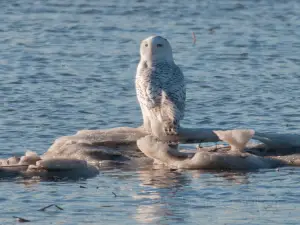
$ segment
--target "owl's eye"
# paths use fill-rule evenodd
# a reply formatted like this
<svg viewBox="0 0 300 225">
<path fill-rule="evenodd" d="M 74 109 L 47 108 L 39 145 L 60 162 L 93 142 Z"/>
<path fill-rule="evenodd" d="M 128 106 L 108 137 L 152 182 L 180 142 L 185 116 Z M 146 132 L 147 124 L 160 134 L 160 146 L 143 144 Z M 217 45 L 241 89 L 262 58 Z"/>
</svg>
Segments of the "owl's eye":
<svg viewBox="0 0 300 225">
<path fill-rule="evenodd" d="M 148 47 L 148 44 L 146 42 L 145 47 Z"/>
<path fill-rule="evenodd" d="M 163 45 L 161 44 L 157 44 L 157 47 L 163 47 Z"/>
</svg>

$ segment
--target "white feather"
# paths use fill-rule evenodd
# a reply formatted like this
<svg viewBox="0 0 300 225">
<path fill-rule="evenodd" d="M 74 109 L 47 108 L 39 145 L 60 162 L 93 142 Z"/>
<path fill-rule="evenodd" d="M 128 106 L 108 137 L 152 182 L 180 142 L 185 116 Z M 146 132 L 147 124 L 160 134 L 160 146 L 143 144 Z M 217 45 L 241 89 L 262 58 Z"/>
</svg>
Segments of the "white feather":
<svg viewBox="0 0 300 225">
<path fill-rule="evenodd" d="M 157 129 L 158 127 L 168 135 L 170 130 L 176 133 L 180 122 L 184 117 L 185 102 L 186 94 L 184 77 L 180 69 L 173 60 L 172 49 L 168 41 L 160 36 L 151 36 L 141 42 L 140 53 L 141 58 L 137 68 L 136 79 L 136 91 L 138 100 L 142 110 L 144 127 L 148 131 L 156 136 L 161 134 Z M 154 125 L 156 125 L 154 130 Z"/>
</svg>

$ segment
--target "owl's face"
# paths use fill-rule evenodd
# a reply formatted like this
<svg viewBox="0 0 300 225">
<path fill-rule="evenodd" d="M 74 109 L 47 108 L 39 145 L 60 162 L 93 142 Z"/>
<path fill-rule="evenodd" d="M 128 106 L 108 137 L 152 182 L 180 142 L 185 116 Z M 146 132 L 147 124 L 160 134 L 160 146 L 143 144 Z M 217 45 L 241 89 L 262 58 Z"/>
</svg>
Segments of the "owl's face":
<svg viewBox="0 0 300 225">
<path fill-rule="evenodd" d="M 162 61 L 173 62 L 172 50 L 171 46 L 168 41 L 160 36 L 150 36 L 142 41 L 140 47 L 140 52 L 141 58 L 142 60 L 151 61 Z"/>
</svg>

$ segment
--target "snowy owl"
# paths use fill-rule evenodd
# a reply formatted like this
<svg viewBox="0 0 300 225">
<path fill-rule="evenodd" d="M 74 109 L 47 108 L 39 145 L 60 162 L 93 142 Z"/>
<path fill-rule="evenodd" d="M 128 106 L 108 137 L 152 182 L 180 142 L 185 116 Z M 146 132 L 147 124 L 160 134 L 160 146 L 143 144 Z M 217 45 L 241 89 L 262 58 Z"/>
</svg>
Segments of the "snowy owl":
<svg viewBox="0 0 300 225">
<path fill-rule="evenodd" d="M 152 36 L 142 40 L 140 47 L 140 61 L 137 68 L 136 79 L 135 83 L 137 96 L 141 109 L 143 117 L 143 125 L 146 131 L 157 137 L 164 135 L 177 135 L 180 122 L 184 116 L 186 93 L 184 78 L 183 74 L 180 69 L 175 63 L 173 59 L 172 50 L 171 46 L 167 40 L 160 36 Z"/>
</svg>

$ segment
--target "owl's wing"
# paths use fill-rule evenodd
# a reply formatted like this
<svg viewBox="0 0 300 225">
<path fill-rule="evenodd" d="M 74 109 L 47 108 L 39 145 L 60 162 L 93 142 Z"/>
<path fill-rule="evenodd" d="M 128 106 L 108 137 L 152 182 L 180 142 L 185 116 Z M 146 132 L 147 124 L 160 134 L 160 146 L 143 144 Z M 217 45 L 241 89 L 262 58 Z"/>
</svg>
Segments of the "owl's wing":
<svg viewBox="0 0 300 225">
<path fill-rule="evenodd" d="M 158 73 L 154 70 L 150 69 L 146 69 L 140 72 L 143 74 L 138 74 L 137 77 L 136 82 L 136 86 L 137 96 L 140 103 L 144 105 L 149 109 L 159 106 L 161 101 L 161 95 L 162 91 Z"/>
<path fill-rule="evenodd" d="M 169 119 L 173 120 L 178 122 L 179 120 L 183 119 L 184 115 L 185 106 L 186 94 L 186 89 L 185 84 L 184 77 L 182 72 L 178 66 L 174 65 L 170 71 L 171 74 L 168 76 L 168 80 L 164 82 L 160 82 L 164 85 L 163 86 L 162 88 L 164 97 L 163 98 L 163 103 L 165 111 L 165 113 Z"/>
</svg>

